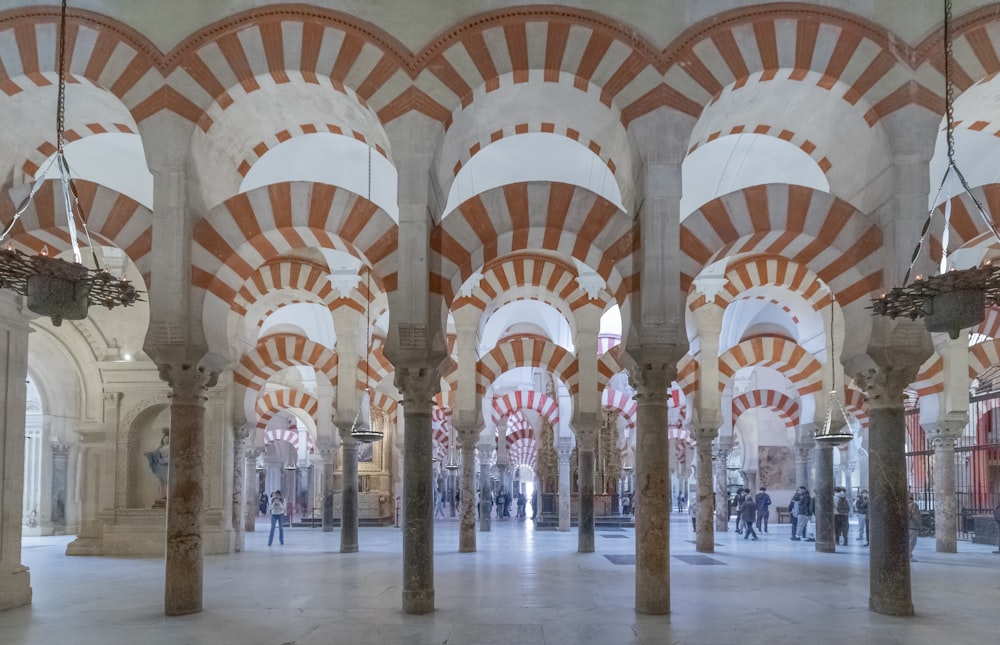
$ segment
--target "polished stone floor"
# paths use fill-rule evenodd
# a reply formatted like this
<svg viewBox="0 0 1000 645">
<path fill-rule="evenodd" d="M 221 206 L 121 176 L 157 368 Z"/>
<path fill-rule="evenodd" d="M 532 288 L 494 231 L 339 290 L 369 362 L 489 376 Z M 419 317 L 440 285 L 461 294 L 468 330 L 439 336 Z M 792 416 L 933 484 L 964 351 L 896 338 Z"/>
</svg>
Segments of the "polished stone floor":
<svg viewBox="0 0 1000 645">
<path fill-rule="evenodd" d="M 394 528 L 361 528 L 359 554 L 339 554 L 339 532 L 323 533 L 316 529 L 290 529 L 284 546 L 266 546 L 266 532 L 248 533 L 246 553 L 205 558 L 204 613 L 171 619 L 162 615 L 163 563 L 156 559 L 63 556 L 68 538 L 25 538 L 23 560 L 31 569 L 34 605 L 0 614 L 0 644 L 82 645 L 197 644 L 213 645 L 516 644 L 600 645 L 677 643 L 735 645 L 748 643 L 960 645 L 998 642 L 997 611 L 1000 606 L 1000 558 L 991 547 L 960 542 L 958 554 L 936 554 L 932 537 L 919 540 L 913 570 L 915 618 L 892 618 L 868 612 L 868 550 L 854 543 L 835 554 L 816 553 L 812 544 L 788 540 L 788 525 L 776 526 L 757 543 L 731 533 L 717 534 L 716 554 L 696 554 L 689 519 L 678 513 L 671 525 L 671 616 L 638 616 L 634 611 L 634 529 L 597 530 L 596 554 L 576 554 L 577 532 L 534 531 L 522 520 L 495 521 L 491 533 L 478 533 L 478 553 L 458 554 L 456 520 L 438 520 L 435 531 L 436 613 L 410 617 L 401 612 L 401 531 Z"/>
</svg>

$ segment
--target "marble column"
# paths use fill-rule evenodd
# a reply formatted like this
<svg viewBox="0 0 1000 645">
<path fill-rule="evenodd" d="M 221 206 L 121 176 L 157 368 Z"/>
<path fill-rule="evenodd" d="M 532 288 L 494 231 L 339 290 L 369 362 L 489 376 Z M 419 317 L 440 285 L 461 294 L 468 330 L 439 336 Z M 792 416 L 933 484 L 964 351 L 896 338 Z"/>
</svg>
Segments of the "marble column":
<svg viewBox="0 0 1000 645">
<path fill-rule="evenodd" d="M 329 438 L 325 447 L 321 447 L 319 451 L 322 458 L 322 500 L 323 498 L 321 532 L 332 532 L 334 528 L 334 505 L 336 478 L 336 459 L 338 449 Z"/>
<path fill-rule="evenodd" d="M 570 461 L 573 444 L 572 439 L 568 437 L 559 437 L 557 441 L 557 448 L 559 475 L 558 482 L 558 531 L 567 532 L 571 530 L 571 499 L 570 476 Z"/>
<path fill-rule="evenodd" d="M 449 511 L 449 516 L 453 518 L 457 515 L 456 495 L 455 495 L 457 488 L 457 474 L 454 470 L 449 470 L 446 482 L 446 486 Z"/>
<path fill-rule="evenodd" d="M 249 427 L 244 424 L 233 427 L 233 481 L 231 507 L 231 523 L 234 533 L 234 552 L 243 552 L 245 543 L 244 524 L 244 505 L 256 505 L 257 501 L 256 496 L 247 496 L 244 481 L 252 476 L 254 471 L 244 473 L 245 459 L 245 449 L 250 433 Z"/>
<path fill-rule="evenodd" d="M 473 425 L 462 425 L 457 428 L 457 436 L 459 440 L 461 449 L 460 494 L 459 553 L 471 553 L 477 550 L 475 514 L 476 510 L 475 497 L 475 454 L 476 444 L 479 434 L 478 429 Z"/>
<path fill-rule="evenodd" d="M 643 347 L 643 359 L 630 374 L 636 390 L 637 413 L 636 436 L 636 547 L 635 609 L 639 614 L 661 615 L 670 613 L 670 550 L 669 546 L 671 498 L 667 401 L 669 388 L 676 375 L 676 360 L 672 353 Z"/>
<path fill-rule="evenodd" d="M 704 553 L 714 553 L 714 544 L 713 516 L 715 511 L 715 497 L 713 488 L 712 451 L 713 441 L 718 435 L 718 429 L 714 427 L 697 427 L 692 429 L 692 435 L 696 442 L 697 461 L 696 551 Z"/>
<path fill-rule="evenodd" d="M 0 290 L 0 395 L 0 510 L 0 611 L 29 604 L 32 596 L 29 569 L 21 563 L 21 542 L 24 475 L 26 388 L 29 335 L 27 312 L 21 309 L 21 298 L 9 290 Z"/>
<path fill-rule="evenodd" d="M 440 380 L 437 370 L 425 367 L 396 367 L 396 385 L 403 397 L 405 434 L 403 474 L 404 484 L 403 573 L 402 607 L 406 614 L 424 614 L 434 611 L 433 522 L 433 433 L 431 416 L 434 394 L 440 389 Z"/>
<path fill-rule="evenodd" d="M 71 448 L 70 444 L 54 442 L 50 444 L 52 459 L 52 467 L 50 520 L 54 534 L 64 534 L 66 526 L 66 509 L 68 474 L 68 459 Z"/>
<path fill-rule="evenodd" d="M 796 461 L 796 487 L 800 486 L 804 487 L 811 492 L 810 471 L 810 467 L 813 457 L 813 452 L 815 448 L 815 424 L 810 423 L 801 425 L 796 428 L 796 442 L 794 445 L 794 450 Z"/>
<path fill-rule="evenodd" d="M 215 384 L 217 375 L 199 366 L 193 356 L 185 356 L 171 362 L 158 363 L 160 377 L 171 387 L 170 420 L 170 452 L 166 522 L 166 548 L 164 610 L 169 617 L 201 612 L 203 600 L 203 559 L 202 516 L 204 493 L 205 412 L 205 389 Z"/>
<path fill-rule="evenodd" d="M 490 459 L 493 453 L 493 446 L 488 443 L 480 443 L 477 447 L 480 464 L 480 473 L 479 477 L 480 493 L 480 531 L 485 532 L 490 532 L 491 528 L 492 496 L 492 489 L 490 481 Z"/>
<path fill-rule="evenodd" d="M 256 468 L 256 462 L 263 450 L 258 447 L 249 447 L 244 450 L 243 455 L 245 473 L 244 482 L 244 497 L 246 501 L 244 508 L 244 538 L 246 532 L 255 532 L 255 522 L 259 509 L 259 501 L 258 478 Z"/>
<path fill-rule="evenodd" d="M 931 353 L 929 336 L 920 322 L 896 321 L 892 334 L 885 333 L 888 321 L 877 318 L 876 325 L 883 327 L 881 335 L 874 334 L 868 354 L 884 362 L 859 372 L 854 380 L 867 394 L 869 411 L 870 509 L 869 518 L 870 530 L 870 590 L 869 607 L 873 612 L 899 616 L 913 615 L 908 537 L 908 490 L 905 451 L 904 388 L 915 379 L 918 368 Z"/>
<path fill-rule="evenodd" d="M 816 467 L 815 495 L 813 501 L 815 506 L 814 517 L 816 524 L 815 550 L 822 552 L 835 552 L 833 494 L 833 446 L 817 442 L 815 451 Z"/>
<path fill-rule="evenodd" d="M 349 433 L 353 424 L 353 419 L 350 424 L 344 423 L 338 425 L 340 433 L 342 456 L 342 470 L 343 474 L 342 489 L 341 532 L 340 553 L 358 553 L 359 502 L 358 481 L 358 441 Z"/>
<path fill-rule="evenodd" d="M 592 419 L 589 423 L 585 421 L 578 421 L 575 429 L 577 438 L 579 468 L 578 469 L 579 514 L 578 531 L 578 553 L 593 553 L 595 549 L 594 472 L 595 460 L 595 452 L 600 421 Z"/>
<path fill-rule="evenodd" d="M 955 494 L 955 447 L 968 421 L 960 415 L 955 415 L 959 417 L 923 424 L 924 430 L 934 449 L 933 466 L 934 489 L 935 539 L 937 552 L 957 553 L 957 522 L 958 506 Z"/>
<path fill-rule="evenodd" d="M 727 465 L 729 456 L 733 443 L 732 436 L 728 435 L 718 437 L 718 448 L 716 452 L 714 464 L 716 479 L 715 499 L 716 523 L 715 531 L 720 532 L 728 532 L 730 515 Z"/>
</svg>

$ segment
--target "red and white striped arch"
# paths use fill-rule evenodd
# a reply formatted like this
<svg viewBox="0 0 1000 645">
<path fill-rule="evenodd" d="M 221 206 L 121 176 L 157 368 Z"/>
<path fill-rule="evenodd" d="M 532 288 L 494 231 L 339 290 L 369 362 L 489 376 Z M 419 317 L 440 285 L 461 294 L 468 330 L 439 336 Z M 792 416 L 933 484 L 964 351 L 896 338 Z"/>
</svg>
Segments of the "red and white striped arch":
<svg viewBox="0 0 1000 645">
<path fill-rule="evenodd" d="M 433 436 L 432 443 L 433 447 L 432 449 L 434 456 L 443 461 L 447 457 L 448 449 L 450 444 L 449 427 L 449 417 L 452 411 L 439 407 L 432 408 L 432 428 Z"/>
<path fill-rule="evenodd" d="M 964 191 L 950 199 L 951 208 L 950 221 L 950 251 L 962 246 L 976 246 L 986 241 L 991 242 L 995 241 L 991 231 L 987 228 L 970 194 Z M 1000 184 L 995 183 L 973 188 L 972 192 L 993 219 L 997 219 L 1000 214 Z M 936 260 L 940 259 L 942 250 L 941 238 L 943 229 L 945 204 L 937 206 L 936 216 L 932 219 L 930 233 L 930 245 L 931 257 Z"/>
<path fill-rule="evenodd" d="M 394 367 L 384 355 L 384 344 L 381 338 L 373 341 L 373 345 L 367 356 L 360 357 L 357 364 L 356 385 L 360 391 L 370 387 L 374 387 L 389 377 L 394 371 Z"/>
<path fill-rule="evenodd" d="M 733 262 L 726 270 L 727 281 L 723 290 L 715 297 L 723 308 L 746 292 L 756 287 L 769 286 L 781 287 L 800 295 L 816 312 L 829 306 L 829 292 L 817 275 L 806 266 L 792 262 L 788 258 L 771 256 L 767 257 L 755 257 Z M 696 304 L 704 303 L 703 299 Z"/>
<path fill-rule="evenodd" d="M 541 368 L 551 372 L 565 384 L 570 394 L 575 394 L 579 388 L 578 364 L 574 356 L 561 347 L 548 341 L 534 337 L 506 338 L 486 355 L 482 357 L 477 365 L 477 379 L 476 388 L 479 395 L 483 396 L 492 383 L 504 373 L 518 367 L 530 367 Z"/>
<path fill-rule="evenodd" d="M 236 294 L 231 306 L 235 313 L 242 316 L 246 315 L 252 305 L 274 291 L 288 290 L 313 296 L 311 301 L 331 308 L 336 295 L 330 284 L 328 267 L 321 263 L 297 257 L 280 257 L 264 263 L 249 277 Z M 259 327 L 264 322 L 265 316 L 256 321 Z"/>
<path fill-rule="evenodd" d="M 607 283 L 607 289 L 620 302 L 631 292 L 638 231 L 634 227 L 632 219 L 606 199 L 581 187 L 555 182 L 521 182 L 486 191 L 468 199 L 432 230 L 430 238 L 431 254 L 431 291 L 444 297 L 446 303 L 452 303 L 462 284 L 478 269 L 497 259 L 518 251 L 537 249 L 556 252 L 575 259 L 593 268 Z"/>
<path fill-rule="evenodd" d="M 598 370 L 598 380 L 597 382 L 598 392 L 604 391 L 612 378 L 626 369 L 624 362 L 625 358 L 622 354 L 624 350 L 620 344 L 614 346 L 604 353 L 599 356 L 597 364 Z"/>
<path fill-rule="evenodd" d="M 702 140 L 696 142 L 688 149 L 688 154 L 693 153 L 696 149 L 721 137 L 748 133 L 772 136 L 788 142 L 797 147 L 810 156 L 824 173 L 828 173 L 833 163 L 817 149 L 817 145 L 805 137 L 783 128 L 767 124 L 758 124 L 756 125 L 736 125 L 729 127 L 724 131 L 716 131 L 709 134 Z"/>
<path fill-rule="evenodd" d="M 646 111 L 664 104 L 696 116 L 727 87 L 738 88 L 750 82 L 765 82 L 779 78 L 811 84 L 832 92 L 849 105 L 871 105 L 864 117 L 871 126 L 900 106 L 896 93 L 907 85 L 910 71 L 897 45 L 899 40 L 882 27 L 853 14 L 834 9 L 803 5 L 775 4 L 748 11 L 743 8 L 717 14 L 688 28 L 665 52 L 670 65 L 665 75 L 666 87 L 658 102 L 647 101 Z"/>
<path fill-rule="evenodd" d="M 371 402 L 372 408 L 382 411 L 391 416 L 396 414 L 398 403 L 398 399 L 391 395 L 378 389 L 370 390 Z"/>
<path fill-rule="evenodd" d="M 367 138 L 364 133 L 334 124 L 326 123 L 305 123 L 294 127 L 281 130 L 253 146 L 250 153 L 242 160 L 237 169 L 238 173 L 245 177 L 249 172 L 253 165 L 272 149 L 296 136 L 320 133 L 332 134 L 350 137 L 361 142 L 367 142 Z M 381 145 L 375 144 L 371 146 L 381 155 L 385 158 L 386 152 Z"/>
<path fill-rule="evenodd" d="M 986 309 L 986 316 L 983 322 L 978 326 L 973 329 L 973 333 L 978 333 L 991 339 L 1000 337 L 1000 309 L 993 307 Z"/>
<path fill-rule="evenodd" d="M 844 393 L 845 410 L 853 415 L 860 425 L 863 430 L 868 430 L 870 421 L 868 411 L 867 399 L 863 393 L 855 387 L 847 387 Z"/>
<path fill-rule="evenodd" d="M 234 378 L 236 383 L 256 391 L 261 390 L 271 376 L 288 367 L 299 365 L 313 367 L 317 373 L 326 376 L 332 385 L 337 384 L 337 355 L 333 350 L 297 334 L 279 333 L 265 336 L 259 339 L 256 347 L 241 358 L 235 371 Z"/>
<path fill-rule="evenodd" d="M 107 122 L 101 123 L 96 122 L 85 124 L 76 128 L 67 128 L 63 134 L 67 145 L 88 136 L 111 133 L 124 134 L 137 134 L 131 125 L 124 123 Z M 47 139 L 33 151 L 23 163 L 21 168 L 27 177 L 35 177 L 46 162 L 57 150 L 57 143 Z"/>
<path fill-rule="evenodd" d="M 120 248 L 136 266 L 148 286 L 151 269 L 152 229 L 152 212 L 129 197 L 95 183 L 77 179 L 73 182 L 78 192 L 80 204 L 87 218 L 87 225 L 95 242 Z M 47 246 L 50 254 L 54 255 L 70 248 L 70 239 L 60 193 L 56 189 L 59 180 L 50 180 L 43 183 L 28 208 L 14 225 L 7 240 L 21 251 L 34 255 Z M 16 209 L 15 202 L 20 203 L 31 188 L 25 184 L 17 191 L 0 193 L 0 221 L 9 222 Z M 78 226 L 78 231 L 82 237 L 82 229 Z"/>
<path fill-rule="evenodd" d="M 505 432 L 505 440 L 508 446 L 515 440 L 526 436 L 533 436 L 533 426 L 520 409 L 509 417 Z"/>
<path fill-rule="evenodd" d="M 842 307 L 881 289 L 882 273 L 879 252 L 882 247 L 882 233 L 878 225 L 846 202 L 829 194 L 794 185 L 770 184 L 743 189 L 708 202 L 681 222 L 680 243 L 682 254 L 682 288 L 686 293 L 694 279 L 705 266 L 725 257 L 745 255 L 786 256 L 792 263 L 807 266 L 832 288 Z"/>
<path fill-rule="evenodd" d="M 490 313 L 511 302 L 528 299 L 538 300 L 554 307 L 568 319 L 572 321 L 572 312 L 587 304 L 595 302 L 579 285 L 577 268 L 570 262 L 554 256 L 528 251 L 523 251 L 497 258 L 483 266 L 478 284 L 466 295 L 459 295 L 452 304 L 452 309 L 456 310 L 463 306 L 472 306 L 482 311 L 489 309 Z M 603 289 L 596 300 L 598 306 L 605 307 L 612 298 Z M 538 290 L 524 291 L 521 287 L 534 287 Z M 461 292 L 466 293 L 467 286 Z"/>
<path fill-rule="evenodd" d="M 909 385 L 915 392 L 918 397 L 923 397 L 944 392 L 944 364 L 943 357 L 939 354 L 935 353 L 921 366 L 913 382 Z"/>
<path fill-rule="evenodd" d="M 749 409 L 758 408 L 766 408 L 774 411 L 783 419 L 787 428 L 793 429 L 800 424 L 800 409 L 799 402 L 778 391 L 762 389 L 747 392 L 736 397 L 732 401 L 732 423 L 735 425 L 740 416 Z"/>
<path fill-rule="evenodd" d="M 778 371 L 788 378 L 797 389 L 801 396 L 820 391 L 822 387 L 821 364 L 807 351 L 796 343 L 784 339 L 771 337 L 757 337 L 742 342 L 732 347 L 719 357 L 719 376 L 718 387 L 721 392 L 738 370 L 746 367 L 755 366 L 769 367 Z"/>
<path fill-rule="evenodd" d="M 284 388 L 268 392 L 258 397 L 255 402 L 254 409 L 258 416 L 256 427 L 262 431 L 266 429 L 269 421 L 278 413 L 293 408 L 301 409 L 316 422 L 318 411 L 318 402 L 315 397 L 308 393 L 296 389 Z"/>
<path fill-rule="evenodd" d="M 532 390 L 514 390 L 494 397 L 492 407 L 491 420 L 492 424 L 498 424 L 504 416 L 513 418 L 516 412 L 523 409 L 534 410 L 542 416 L 554 427 L 558 427 L 559 421 L 559 404 L 557 400 L 543 393 Z"/>
<path fill-rule="evenodd" d="M 996 339 L 975 344 L 969 348 L 969 379 L 975 379 L 992 367 L 1000 365 L 1000 339 Z"/>
<path fill-rule="evenodd" d="M 316 446 L 313 438 L 308 431 L 301 433 L 297 430 L 291 429 L 273 429 L 265 431 L 264 440 L 266 445 L 279 440 L 287 441 L 297 450 L 300 443 L 300 434 L 304 434 L 306 437 L 307 452 L 311 453 L 315 452 Z"/>
<path fill-rule="evenodd" d="M 194 224 L 193 283 L 225 302 L 231 302 L 249 277 L 264 263 L 303 247 L 333 248 L 350 254 L 372 264 L 378 280 L 390 291 L 396 288 L 396 266 L 397 226 L 390 216 L 366 199 L 347 190 L 328 185 L 303 182 L 286 182 L 267 186 L 234 196 Z"/>
<path fill-rule="evenodd" d="M 605 387 L 601 395 L 601 403 L 602 407 L 615 410 L 622 414 L 625 420 L 627 427 L 635 427 L 637 419 L 637 403 L 631 395 L 613 388 Z"/>
<path fill-rule="evenodd" d="M 677 383 L 681 391 L 686 397 L 691 395 L 699 388 L 699 363 L 697 359 L 689 354 L 685 354 L 678 363 Z"/>
</svg>

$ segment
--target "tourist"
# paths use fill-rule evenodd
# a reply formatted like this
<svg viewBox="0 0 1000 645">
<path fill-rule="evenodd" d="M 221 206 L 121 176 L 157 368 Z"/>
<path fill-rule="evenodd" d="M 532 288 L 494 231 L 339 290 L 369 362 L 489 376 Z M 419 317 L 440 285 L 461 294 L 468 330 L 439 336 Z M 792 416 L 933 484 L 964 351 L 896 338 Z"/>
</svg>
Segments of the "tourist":
<svg viewBox="0 0 1000 645">
<path fill-rule="evenodd" d="M 259 512 L 260 515 L 264 515 L 267 513 L 268 505 L 268 498 L 266 493 L 262 491 L 260 495 L 258 506 Z"/>
<path fill-rule="evenodd" d="M 850 503 L 847 497 L 846 489 L 842 487 L 836 487 L 834 497 L 834 523 L 835 543 L 840 544 L 840 539 L 843 538 L 843 546 L 848 545 L 849 523 Z"/>
<path fill-rule="evenodd" d="M 517 506 L 517 510 L 516 517 L 520 519 L 526 518 L 526 511 L 527 497 L 523 492 L 518 495 Z"/>
<path fill-rule="evenodd" d="M 756 525 L 757 530 L 767 533 L 769 518 L 769 508 L 772 503 L 770 496 L 766 491 L 766 487 L 760 487 L 759 491 L 755 498 L 755 502 L 757 510 Z"/>
<path fill-rule="evenodd" d="M 749 489 L 738 488 L 733 503 L 733 508 L 735 509 L 736 517 L 736 534 L 743 534 L 743 523 L 742 512 L 743 504 L 749 492 Z"/>
<path fill-rule="evenodd" d="M 444 512 L 443 510 L 445 498 L 445 493 L 442 491 L 440 494 L 435 496 L 435 504 L 434 517 L 444 517 Z"/>
<path fill-rule="evenodd" d="M 748 494 L 746 494 L 740 507 L 739 516 L 745 531 L 744 540 L 748 539 L 752 534 L 753 540 L 758 540 L 758 536 L 754 530 L 754 524 L 757 514 L 757 507 L 753 497 Z"/>
<path fill-rule="evenodd" d="M 696 532 L 697 530 L 697 500 L 692 500 L 689 504 L 688 510 L 692 523 L 692 530 Z"/>
<path fill-rule="evenodd" d="M 870 502 L 867 489 L 863 489 L 856 500 L 854 506 L 855 513 L 858 518 L 859 527 L 857 537 L 858 541 L 864 540 L 866 546 L 868 546 L 869 537 L 868 514 Z"/>
<path fill-rule="evenodd" d="M 272 495 L 270 506 L 271 522 L 270 531 L 268 541 L 268 546 L 272 546 L 273 541 L 276 524 L 279 530 L 279 544 L 283 545 L 284 542 L 283 531 L 286 509 L 286 504 L 283 498 L 281 491 L 277 490 Z"/>
<path fill-rule="evenodd" d="M 797 529 L 800 540 L 805 541 L 816 541 L 808 536 L 808 529 L 810 521 L 814 511 L 813 500 L 808 491 L 804 486 L 799 486 L 799 493 L 800 498 L 798 506 L 798 524 Z"/>
<path fill-rule="evenodd" d="M 801 496 L 800 489 L 793 494 L 788 506 L 791 519 L 791 540 L 796 541 L 800 540 L 797 534 L 799 507 Z"/>
</svg>

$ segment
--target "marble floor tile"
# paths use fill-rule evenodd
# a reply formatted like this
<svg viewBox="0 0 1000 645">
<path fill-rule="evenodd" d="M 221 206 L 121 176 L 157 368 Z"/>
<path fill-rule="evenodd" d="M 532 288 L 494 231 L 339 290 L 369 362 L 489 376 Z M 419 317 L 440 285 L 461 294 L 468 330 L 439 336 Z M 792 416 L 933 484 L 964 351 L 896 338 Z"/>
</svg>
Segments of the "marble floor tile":
<svg viewBox="0 0 1000 645">
<path fill-rule="evenodd" d="M 853 544 L 833 554 L 816 553 L 813 543 L 791 542 L 781 530 L 749 543 L 732 533 L 717 533 L 717 551 L 709 556 L 723 565 L 700 566 L 686 515 L 677 515 L 671 525 L 671 615 L 647 616 L 634 612 L 634 565 L 613 565 L 606 556 L 634 555 L 634 529 L 623 530 L 624 539 L 598 540 L 596 553 L 578 554 L 576 532 L 533 531 L 528 522 L 495 522 L 490 533 L 477 533 L 477 553 L 458 553 L 458 520 L 440 520 L 435 526 L 435 613 L 412 617 L 401 612 L 402 556 L 401 531 L 394 528 L 361 528 L 359 553 L 339 554 L 339 534 L 310 529 L 289 529 L 283 548 L 266 547 L 266 532 L 248 533 L 245 553 L 206 557 L 203 613 L 171 619 L 162 615 L 164 564 L 160 558 L 65 557 L 66 537 L 24 538 L 23 560 L 31 569 L 34 604 L 0 614 L 0 644 L 125 645 L 145 644 L 270 645 L 521 644 L 560 645 L 793 643 L 797 645 L 954 644 L 996 642 L 995 612 L 1000 602 L 1000 558 L 990 546 L 959 543 L 959 554 L 935 554 L 933 539 L 920 540 L 912 570 L 915 617 L 885 617 L 868 611 L 868 556 L 866 548 Z"/>
</svg>

